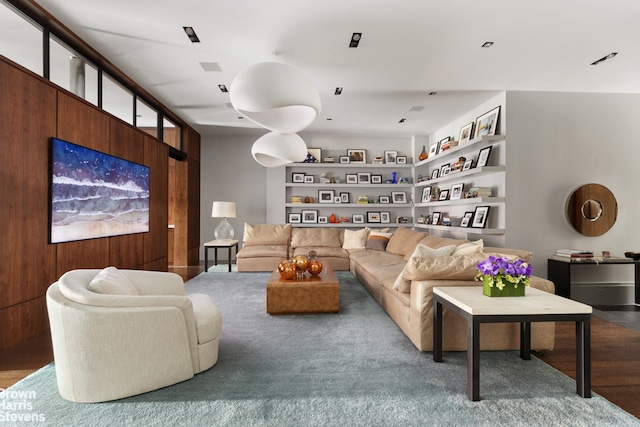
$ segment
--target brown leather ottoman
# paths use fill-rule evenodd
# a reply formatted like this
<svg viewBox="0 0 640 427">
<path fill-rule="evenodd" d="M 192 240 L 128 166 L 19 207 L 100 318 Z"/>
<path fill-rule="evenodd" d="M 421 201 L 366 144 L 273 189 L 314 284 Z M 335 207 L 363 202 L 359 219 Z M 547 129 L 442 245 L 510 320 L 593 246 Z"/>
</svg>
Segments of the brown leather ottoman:
<svg viewBox="0 0 640 427">
<path fill-rule="evenodd" d="M 283 280 L 278 271 L 273 272 L 267 283 L 266 296 L 267 314 L 320 313 L 337 313 L 339 309 L 339 282 L 330 266 L 326 265 L 320 275 L 312 276 L 307 273 L 301 279 Z"/>
</svg>

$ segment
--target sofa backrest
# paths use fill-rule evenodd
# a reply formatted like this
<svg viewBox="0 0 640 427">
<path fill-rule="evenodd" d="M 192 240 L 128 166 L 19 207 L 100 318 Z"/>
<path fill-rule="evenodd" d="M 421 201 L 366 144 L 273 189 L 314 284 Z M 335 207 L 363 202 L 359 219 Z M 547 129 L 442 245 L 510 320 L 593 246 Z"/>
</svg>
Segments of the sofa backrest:
<svg viewBox="0 0 640 427">
<path fill-rule="evenodd" d="M 288 245 L 291 239 L 292 227 L 290 224 L 254 224 L 244 223 L 243 246 L 272 245 Z"/>
<path fill-rule="evenodd" d="M 342 230 L 335 228 L 323 228 L 304 227 L 300 228 L 293 228 L 291 239 L 291 248 L 308 247 L 333 247 L 342 248 Z"/>
</svg>

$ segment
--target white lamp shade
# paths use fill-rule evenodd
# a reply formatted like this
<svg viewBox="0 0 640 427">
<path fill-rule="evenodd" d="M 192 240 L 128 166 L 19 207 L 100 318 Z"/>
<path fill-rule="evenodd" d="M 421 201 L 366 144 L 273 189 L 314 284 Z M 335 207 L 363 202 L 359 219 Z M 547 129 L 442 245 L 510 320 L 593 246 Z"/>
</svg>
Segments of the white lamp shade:
<svg viewBox="0 0 640 427">
<path fill-rule="evenodd" d="M 212 217 L 217 218 L 236 218 L 236 207 L 235 202 L 214 201 L 212 207 Z"/>
<path fill-rule="evenodd" d="M 320 113 L 321 105 L 319 93 L 311 81 L 302 73 L 296 69 L 284 64 L 273 62 L 265 62 L 248 67 L 239 73 L 232 82 L 230 89 L 230 100 L 235 109 L 241 114 L 257 124 L 270 130 L 283 133 L 296 133 L 308 127 Z"/>
<path fill-rule="evenodd" d="M 301 162 L 305 160 L 308 152 L 304 140 L 296 134 L 286 134 L 271 132 L 259 138 L 252 146 L 252 155 L 257 162 L 266 167 L 276 167 L 288 164 L 294 162 Z"/>
</svg>

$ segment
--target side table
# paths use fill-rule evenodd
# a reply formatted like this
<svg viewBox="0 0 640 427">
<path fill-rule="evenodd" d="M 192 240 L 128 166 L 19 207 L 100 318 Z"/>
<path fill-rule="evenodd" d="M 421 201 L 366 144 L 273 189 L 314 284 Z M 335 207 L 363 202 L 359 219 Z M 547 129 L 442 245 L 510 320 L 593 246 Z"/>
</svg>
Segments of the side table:
<svg viewBox="0 0 640 427">
<path fill-rule="evenodd" d="M 209 267 L 208 262 L 208 253 L 209 249 L 214 248 L 214 265 L 218 265 L 218 259 L 217 250 L 220 248 L 228 248 L 228 271 L 231 272 L 232 270 L 232 248 L 236 247 L 235 248 L 235 252 L 237 257 L 238 247 L 238 240 L 214 240 L 204 243 L 205 263 L 205 272 L 207 272 Z"/>
</svg>

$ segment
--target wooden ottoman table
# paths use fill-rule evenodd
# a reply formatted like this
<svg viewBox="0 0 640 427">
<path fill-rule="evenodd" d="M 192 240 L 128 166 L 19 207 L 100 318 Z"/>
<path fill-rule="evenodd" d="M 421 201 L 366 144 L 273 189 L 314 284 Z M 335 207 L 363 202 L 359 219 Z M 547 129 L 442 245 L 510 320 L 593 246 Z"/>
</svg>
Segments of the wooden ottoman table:
<svg viewBox="0 0 640 427">
<path fill-rule="evenodd" d="M 276 269 L 267 282 L 266 295 L 267 314 L 318 313 L 337 313 L 339 309 L 339 283 L 331 267 L 325 264 L 322 272 L 318 276 L 313 276 L 307 273 L 300 279 L 293 279 L 287 280 L 282 278 Z"/>
</svg>

